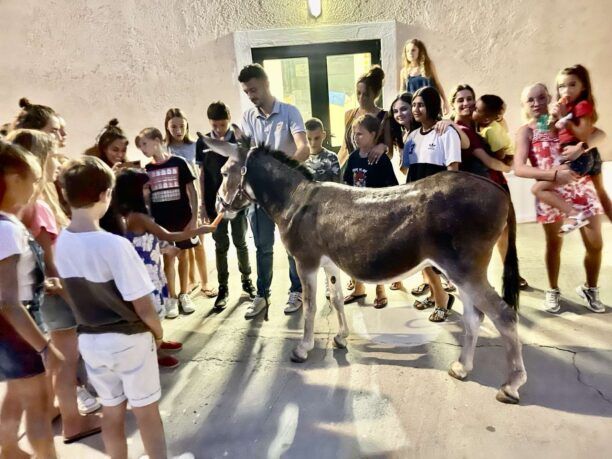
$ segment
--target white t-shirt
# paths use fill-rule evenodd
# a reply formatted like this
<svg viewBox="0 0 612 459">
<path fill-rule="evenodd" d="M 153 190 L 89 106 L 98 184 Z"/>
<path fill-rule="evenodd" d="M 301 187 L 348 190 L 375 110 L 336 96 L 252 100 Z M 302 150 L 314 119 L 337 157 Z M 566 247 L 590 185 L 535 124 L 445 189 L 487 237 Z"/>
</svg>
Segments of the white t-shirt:
<svg viewBox="0 0 612 459">
<path fill-rule="evenodd" d="M 28 242 L 29 234 L 26 228 L 15 216 L 0 211 L 1 215 L 11 221 L 0 219 L 0 260 L 19 254 L 19 260 L 17 265 L 18 287 L 19 300 L 23 302 L 33 300 L 33 294 L 35 261 L 34 255 L 31 250 Z"/>
<path fill-rule="evenodd" d="M 404 151 L 401 165 L 408 166 L 415 164 L 424 163 L 447 166 L 455 162 L 461 162 L 461 144 L 459 134 L 452 128 L 448 128 L 442 135 L 438 135 L 434 128 L 424 134 L 421 127 L 410 132 Z"/>
<path fill-rule="evenodd" d="M 142 321 L 135 311 L 132 301 L 151 294 L 154 288 L 143 262 L 128 239 L 102 231 L 74 233 L 64 229 L 59 235 L 56 247 L 56 266 L 61 277 L 72 300 L 73 311 L 79 327 L 79 333 L 114 333 L 133 334 L 148 331 L 148 327 Z"/>
</svg>

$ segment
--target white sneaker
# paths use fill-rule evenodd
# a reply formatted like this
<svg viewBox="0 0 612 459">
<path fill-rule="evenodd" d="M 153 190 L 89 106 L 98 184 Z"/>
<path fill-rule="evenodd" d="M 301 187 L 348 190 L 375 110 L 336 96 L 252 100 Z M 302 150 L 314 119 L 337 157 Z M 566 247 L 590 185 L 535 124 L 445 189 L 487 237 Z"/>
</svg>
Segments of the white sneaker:
<svg viewBox="0 0 612 459">
<path fill-rule="evenodd" d="M 601 313 L 605 312 L 605 307 L 599 298 L 599 287 L 587 287 L 583 285 L 579 285 L 576 289 L 577 294 L 586 301 L 585 307 L 592 311 L 596 313 Z"/>
<path fill-rule="evenodd" d="M 286 308 L 285 306 L 284 313 L 286 314 L 290 314 L 295 312 L 299 310 L 302 306 L 302 292 L 290 292 Z"/>
<path fill-rule="evenodd" d="M 181 310 L 182 308 L 183 313 L 187 315 L 191 314 L 196 311 L 195 310 L 193 306 L 193 304 L 189 294 L 180 294 L 178 300 L 179 306 Z"/>
<path fill-rule="evenodd" d="M 268 304 L 265 298 L 259 297 L 261 296 L 256 296 L 253 301 L 248 303 L 247 309 L 245 315 L 245 319 L 249 319 L 255 317 L 260 314 L 263 310 L 267 308 Z"/>
<path fill-rule="evenodd" d="M 545 310 L 550 313 L 555 313 L 559 312 L 560 308 L 560 291 L 557 287 L 556 289 L 550 289 L 546 291 Z"/>
<path fill-rule="evenodd" d="M 178 303 L 178 299 L 174 298 L 167 298 L 165 302 L 166 314 L 166 318 L 171 319 L 178 317 L 179 313 Z"/>
<path fill-rule="evenodd" d="M 77 386 L 77 403 L 80 414 L 85 415 L 90 414 L 100 409 L 101 405 L 94 396 L 89 393 L 85 388 L 81 386 Z"/>
</svg>

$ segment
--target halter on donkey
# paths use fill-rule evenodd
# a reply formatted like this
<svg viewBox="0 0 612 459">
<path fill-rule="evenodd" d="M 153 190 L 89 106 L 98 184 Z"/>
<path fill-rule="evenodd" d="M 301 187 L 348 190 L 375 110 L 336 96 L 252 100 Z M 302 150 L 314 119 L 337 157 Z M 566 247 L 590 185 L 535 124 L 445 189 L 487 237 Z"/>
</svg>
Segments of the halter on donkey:
<svg viewBox="0 0 612 459">
<path fill-rule="evenodd" d="M 228 219 L 253 202 L 257 202 L 277 224 L 284 246 L 294 258 L 303 287 L 303 303 L 305 311 L 304 337 L 290 356 L 293 361 L 304 362 L 314 346 L 314 325 L 318 268 L 324 267 L 330 286 L 331 301 L 338 314 L 339 332 L 333 339 L 338 347 L 345 348 L 349 331 L 345 315 L 340 277 L 342 271 L 361 281 L 379 284 L 400 280 L 428 265 L 437 267 L 457 285 L 464 307 L 465 338 L 459 359 L 451 364 L 448 374 L 463 381 L 473 367 L 473 358 L 480 324 L 486 313 L 500 333 L 505 347 L 509 373 L 497 396 L 497 400 L 508 403 L 519 403 L 518 390 L 526 381 L 521 344 L 517 335 L 518 270 L 515 215 L 508 195 L 494 183 L 471 174 L 456 172 L 443 172 L 412 184 L 380 189 L 357 188 L 331 183 L 315 183 L 304 167 L 282 154 L 262 146 L 250 149 L 244 143 L 239 146 L 205 137 L 205 141 L 213 151 L 229 158 L 222 170 L 224 178 L 218 196 L 218 208 Z M 503 284 L 504 300 L 497 294 L 487 280 L 487 270 L 494 246 L 507 224 L 509 228 L 509 248 L 504 264 Z"/>
</svg>

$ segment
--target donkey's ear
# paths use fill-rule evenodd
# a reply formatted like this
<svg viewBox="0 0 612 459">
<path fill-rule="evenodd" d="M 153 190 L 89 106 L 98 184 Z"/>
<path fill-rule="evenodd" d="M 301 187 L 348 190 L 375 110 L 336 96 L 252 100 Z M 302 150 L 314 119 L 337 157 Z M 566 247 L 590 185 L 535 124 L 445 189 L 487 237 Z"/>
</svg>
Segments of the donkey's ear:
<svg viewBox="0 0 612 459">
<path fill-rule="evenodd" d="M 212 137 L 199 136 L 200 140 L 202 140 L 209 149 L 222 156 L 236 160 L 240 160 L 240 157 L 237 144 L 232 143 L 221 140 L 210 138 Z"/>
</svg>

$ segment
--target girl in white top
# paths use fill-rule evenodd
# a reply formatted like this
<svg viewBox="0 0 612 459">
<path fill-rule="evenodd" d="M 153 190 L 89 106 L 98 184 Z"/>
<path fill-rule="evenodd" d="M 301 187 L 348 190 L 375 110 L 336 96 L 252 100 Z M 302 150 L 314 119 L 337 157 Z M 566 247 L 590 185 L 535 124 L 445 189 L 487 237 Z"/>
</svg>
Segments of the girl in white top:
<svg viewBox="0 0 612 459">
<path fill-rule="evenodd" d="M 189 136 L 189 124 L 187 119 L 183 113 L 179 108 L 172 108 L 167 111 L 165 119 L 165 139 L 169 152 L 173 155 L 181 157 L 186 160 L 193 174 L 199 183 L 199 169 L 195 165 L 196 143 Z M 197 269 L 200 277 L 200 288 L 203 294 L 209 298 L 213 298 L 217 296 L 217 292 L 216 288 L 210 286 L 208 281 L 206 257 L 203 235 L 199 235 L 200 243 L 192 248 L 188 250 L 189 274 L 189 285 L 196 285 L 196 281 L 195 274 Z M 200 199 L 202 193 L 196 185 L 196 190 Z"/>
<path fill-rule="evenodd" d="M 26 432 L 35 456 L 52 458 L 56 457 L 51 426 L 49 396 L 46 385 L 45 370 L 57 371 L 64 356 L 45 338 L 21 303 L 32 299 L 36 280 L 33 275 L 36 266 L 34 256 L 29 244 L 29 234 L 16 216 L 30 200 L 40 179 L 41 169 L 35 157 L 20 147 L 0 141 L 0 381 L 7 381 L 7 388 L 0 412 L 0 447 L 4 457 L 21 457 L 27 454 L 18 447 L 17 433 L 23 409 L 26 413 Z"/>
<path fill-rule="evenodd" d="M 405 145 L 402 160 L 402 168 L 408 167 L 407 183 L 414 182 L 442 171 L 449 170 L 457 171 L 461 160 L 461 143 L 459 135 L 454 129 L 448 129 L 441 134 L 436 131 L 435 125 L 441 114 L 440 95 L 433 87 L 425 87 L 420 89 L 414 94 L 412 102 L 412 114 L 416 122 L 420 123 L 421 127 L 411 132 Z M 454 296 L 446 293 L 441 283 L 439 274 L 435 272 L 433 268 L 425 268 L 424 275 L 432 291 L 432 295 L 423 301 L 416 301 L 414 305 L 416 309 L 424 309 L 435 306 L 434 312 L 430 315 L 429 320 L 435 322 L 441 322 L 445 320 L 454 301 Z"/>
</svg>

